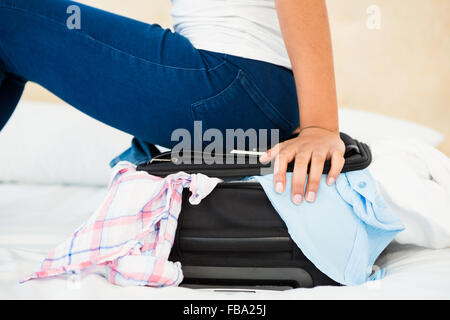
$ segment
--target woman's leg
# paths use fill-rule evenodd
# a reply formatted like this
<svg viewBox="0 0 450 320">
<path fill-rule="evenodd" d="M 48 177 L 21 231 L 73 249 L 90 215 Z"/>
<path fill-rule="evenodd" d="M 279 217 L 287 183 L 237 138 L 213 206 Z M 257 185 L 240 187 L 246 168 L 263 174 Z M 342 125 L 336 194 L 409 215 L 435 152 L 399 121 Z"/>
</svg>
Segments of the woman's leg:
<svg viewBox="0 0 450 320">
<path fill-rule="evenodd" d="M 98 120 L 135 136 L 132 147 L 117 159 L 133 159 L 139 162 L 148 159 L 152 152 L 152 143 L 172 148 L 177 142 L 170 141 L 172 132 L 179 128 L 187 129 L 192 135 L 195 120 L 202 121 L 204 130 L 214 127 L 224 134 L 226 129 L 281 129 L 280 139 L 286 138 L 298 124 L 298 109 L 292 72 L 267 63 L 195 49 L 187 39 L 160 26 L 147 24 L 67 0 L 0 0 L 0 62 L 6 74 L 14 75 L 15 79 L 29 80 L 37 83 L 78 109 Z M 80 9 L 80 28 L 71 29 L 70 18 L 74 11 L 72 6 Z M 20 95 L 20 86 L 15 97 L 7 106 L 1 106 L 0 112 L 8 117 Z"/>
<path fill-rule="evenodd" d="M 217 56 L 203 54 L 194 48 L 187 39 L 157 25 L 150 25 L 74 2 L 63 0 L 0 0 L 0 55 L 6 74 L 14 75 L 14 79 L 25 79 L 38 83 L 73 106 L 94 118 L 146 141 L 168 146 L 171 132 L 177 128 L 191 129 L 193 125 L 190 106 L 192 102 L 214 94 L 219 86 L 232 81 L 236 72 Z M 8 77 L 2 81 L 2 88 L 9 86 L 0 96 L 0 107 L 1 119 L 6 119 L 11 113 L 20 95 L 20 84 L 14 89 L 16 93 L 9 98 L 12 79 Z M 74 5 L 80 9 L 80 29 L 69 29 L 67 22 L 72 13 L 67 13 L 69 7 Z M 230 72 L 222 72 L 226 67 Z"/>
</svg>

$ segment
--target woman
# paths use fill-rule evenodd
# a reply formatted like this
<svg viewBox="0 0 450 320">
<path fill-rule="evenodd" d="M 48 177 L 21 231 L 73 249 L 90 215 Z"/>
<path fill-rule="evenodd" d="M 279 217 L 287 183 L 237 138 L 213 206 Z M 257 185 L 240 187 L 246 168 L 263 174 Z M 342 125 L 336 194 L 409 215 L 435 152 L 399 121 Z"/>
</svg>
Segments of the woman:
<svg viewBox="0 0 450 320">
<path fill-rule="evenodd" d="M 325 0 L 173 0 L 174 33 L 157 25 L 150 25 L 66 0 L 0 0 L 0 130 L 11 115 L 22 93 L 26 81 L 36 82 L 81 111 L 98 120 L 135 136 L 132 147 L 111 162 L 112 166 L 121 159 L 137 163 L 148 160 L 156 150 L 152 143 L 172 148 L 171 133 L 178 128 L 184 128 L 192 132 L 194 120 L 202 121 L 203 129 L 216 128 L 223 132 L 228 128 L 279 129 L 281 142 L 261 157 L 261 161 L 275 160 L 274 188 L 280 193 L 285 191 L 287 163 L 295 161 L 291 191 L 293 203 L 300 204 L 302 200 L 313 201 L 317 193 L 325 160 L 331 159 L 332 167 L 327 179 L 328 184 L 333 184 L 344 165 L 344 145 L 339 136 L 336 94 L 331 43 Z M 293 132 L 300 132 L 296 138 L 290 138 Z M 310 162 L 311 169 L 307 180 L 307 167 Z M 77 23 L 71 23 L 70 19 L 78 19 Z"/>
</svg>

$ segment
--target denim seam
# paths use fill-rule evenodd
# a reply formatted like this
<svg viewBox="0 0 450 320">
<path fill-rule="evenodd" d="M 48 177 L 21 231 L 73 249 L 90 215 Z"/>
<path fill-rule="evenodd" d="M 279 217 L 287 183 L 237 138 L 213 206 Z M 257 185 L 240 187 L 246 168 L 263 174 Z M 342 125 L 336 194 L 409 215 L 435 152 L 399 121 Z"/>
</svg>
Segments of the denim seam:
<svg viewBox="0 0 450 320">
<path fill-rule="evenodd" d="M 221 62 L 220 64 L 210 69 L 202 68 L 187 68 L 171 66 L 161 64 L 139 57 L 116 48 L 93 37 L 87 33 L 83 31 L 72 31 L 75 33 L 85 37 L 94 41 L 102 45 L 118 52 L 122 53 L 126 55 L 145 62 L 146 63 L 152 64 L 160 67 L 178 70 L 189 71 L 201 71 L 210 72 L 215 70 L 220 67 L 226 63 L 226 61 Z M 4 5 L 0 5 L 0 8 L 4 8 L 6 9 L 19 11 L 30 15 L 39 17 L 47 21 L 50 21 L 60 26 L 67 28 L 64 24 L 60 23 L 60 22 L 36 12 L 23 9 L 24 8 L 12 7 Z"/>
<path fill-rule="evenodd" d="M 232 81 L 230 84 L 229 84 L 223 89 L 215 95 L 214 96 L 203 99 L 200 100 L 191 104 L 192 109 L 196 109 L 199 105 L 202 105 L 208 102 L 209 101 L 214 99 L 222 94 L 226 91 L 232 86 L 239 80 L 243 71 L 244 70 L 239 70 L 239 71 L 237 75 Z"/>
<path fill-rule="evenodd" d="M 245 89 L 255 103 L 261 110 L 270 120 L 278 125 L 284 130 L 288 130 L 295 125 L 290 121 L 270 102 L 266 96 L 261 90 L 254 82 L 251 78 L 250 78 L 243 72 L 240 78 L 241 84 Z M 274 116 L 280 119 L 273 119 Z M 265 107 L 261 105 L 261 103 L 265 104 Z M 258 100 L 262 100 L 260 104 Z M 289 125 L 285 125 L 286 122 Z M 267 112 L 272 114 L 267 114 Z"/>
<path fill-rule="evenodd" d="M 198 118 L 197 113 L 199 108 L 210 101 L 212 101 L 221 95 L 238 82 L 249 96 L 251 100 L 255 103 L 261 112 L 273 123 L 278 126 L 283 130 L 290 130 L 294 125 L 283 115 L 273 105 L 261 91 L 256 85 L 257 84 L 252 83 L 253 80 L 247 78 L 246 72 L 242 69 L 239 69 L 238 73 L 231 83 L 222 90 L 213 96 L 208 98 L 202 99 L 191 104 L 191 114 L 194 121 Z M 261 103 L 265 104 L 267 106 L 262 106 Z"/>
</svg>

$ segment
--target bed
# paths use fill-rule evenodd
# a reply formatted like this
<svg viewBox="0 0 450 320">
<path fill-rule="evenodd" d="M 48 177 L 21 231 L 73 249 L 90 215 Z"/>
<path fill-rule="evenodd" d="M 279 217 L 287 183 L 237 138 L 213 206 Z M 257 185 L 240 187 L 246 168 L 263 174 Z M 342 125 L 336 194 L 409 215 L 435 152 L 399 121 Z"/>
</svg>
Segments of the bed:
<svg viewBox="0 0 450 320">
<path fill-rule="evenodd" d="M 34 271 L 46 254 L 69 235 L 96 209 L 106 193 L 106 184 L 109 177 L 108 160 L 126 147 L 130 141 L 129 136 L 96 122 L 68 106 L 22 102 L 0 137 L 1 158 L 0 169 L 0 299 L 281 299 L 450 299 L 450 209 L 447 188 L 450 183 L 446 178 L 448 158 L 435 150 L 438 161 L 426 162 L 430 168 L 433 163 L 435 175 L 433 185 L 427 185 L 428 180 L 419 180 L 425 174 L 415 166 L 418 172 L 413 181 L 402 181 L 407 184 L 422 182 L 422 191 L 430 189 L 430 194 L 425 193 L 426 200 L 434 203 L 425 207 L 423 201 L 404 203 L 414 190 L 396 194 L 396 189 L 388 189 L 394 182 L 385 182 L 389 187 L 382 186 L 384 192 L 411 228 L 409 233 L 393 242 L 378 259 L 375 265 L 386 270 L 386 275 L 383 279 L 352 287 L 318 287 L 311 289 L 296 289 L 284 291 L 250 290 L 232 291 L 208 289 L 128 287 L 113 286 L 96 273 L 80 277 L 68 276 L 18 283 L 22 278 Z M 432 150 L 443 139 L 440 134 L 431 129 L 401 120 L 358 111 L 341 109 L 341 126 L 342 130 L 374 146 L 375 151 L 388 150 L 395 139 L 404 146 L 405 152 L 399 156 L 409 157 Z M 383 137 L 370 135 L 380 125 L 393 130 L 384 130 Z M 386 172 L 384 161 L 377 161 L 374 172 Z M 413 152 L 405 147 L 410 139 L 415 137 Z M 393 175 L 379 174 L 381 182 Z M 379 146 L 381 138 L 390 142 Z M 404 176 L 412 176 L 407 171 Z M 410 135 L 415 131 L 416 137 Z"/>
</svg>

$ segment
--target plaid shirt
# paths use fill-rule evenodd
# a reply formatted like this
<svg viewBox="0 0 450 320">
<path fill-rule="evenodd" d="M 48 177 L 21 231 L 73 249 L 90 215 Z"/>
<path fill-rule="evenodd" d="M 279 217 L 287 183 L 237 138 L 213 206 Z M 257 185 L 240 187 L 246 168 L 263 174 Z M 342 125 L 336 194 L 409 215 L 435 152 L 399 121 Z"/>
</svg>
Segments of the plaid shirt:
<svg viewBox="0 0 450 320">
<path fill-rule="evenodd" d="M 140 285 L 158 287 L 179 285 L 183 277 L 180 263 L 167 261 L 174 241 L 178 218 L 181 208 L 183 188 L 189 187 L 192 194 L 189 200 L 191 204 L 197 204 L 212 191 L 221 180 L 200 174 L 189 174 L 181 172 L 162 178 L 150 175 L 146 172 L 136 171 L 135 166 L 128 162 L 119 162 L 113 169 L 112 178 L 109 184 L 109 193 L 94 214 L 65 241 L 50 252 L 41 264 L 40 270 L 32 274 L 21 282 L 68 273 L 102 272 L 110 283 L 120 285 Z"/>
</svg>

